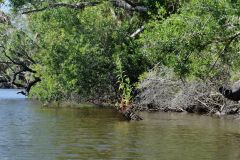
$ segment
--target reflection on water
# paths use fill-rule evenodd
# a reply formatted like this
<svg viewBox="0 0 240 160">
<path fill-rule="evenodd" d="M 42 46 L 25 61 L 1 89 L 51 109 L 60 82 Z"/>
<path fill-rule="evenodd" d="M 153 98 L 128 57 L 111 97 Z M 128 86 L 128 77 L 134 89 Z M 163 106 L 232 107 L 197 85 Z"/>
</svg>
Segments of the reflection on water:
<svg viewBox="0 0 240 160">
<path fill-rule="evenodd" d="M 78 159 L 102 159 L 157 160 L 191 160 L 195 159 L 224 160 L 234 160 L 240 159 L 240 130 L 239 121 L 233 121 L 202 116 L 178 114 L 156 113 L 141 113 L 146 120 L 139 122 L 128 122 L 122 121 L 120 116 L 114 110 L 107 108 L 58 109 L 53 109 L 41 108 L 39 103 L 24 99 L 9 99 L 0 99 L 0 159 L 13 160 L 17 159 L 24 160 L 55 160 Z M 2 90 L 0 91 L 1 96 Z"/>
</svg>

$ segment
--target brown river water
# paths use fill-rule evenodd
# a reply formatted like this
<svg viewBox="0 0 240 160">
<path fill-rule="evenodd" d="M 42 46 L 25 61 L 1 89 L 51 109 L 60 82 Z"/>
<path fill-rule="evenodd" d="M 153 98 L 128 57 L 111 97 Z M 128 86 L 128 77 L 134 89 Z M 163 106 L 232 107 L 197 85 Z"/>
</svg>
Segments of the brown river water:
<svg viewBox="0 0 240 160">
<path fill-rule="evenodd" d="M 189 114 L 167 113 L 141 113 L 144 119 L 143 121 L 135 122 L 129 122 L 123 121 L 121 117 L 115 110 L 110 108 L 90 107 L 84 107 L 80 109 L 56 109 L 43 108 L 40 103 L 27 99 L 20 95 L 16 94 L 17 90 L 1 90 L 0 91 L 0 160 L 78 160 L 103 160 L 107 159 L 114 160 L 240 160 L 240 120 L 231 120 L 224 118 L 218 118 Z"/>
</svg>

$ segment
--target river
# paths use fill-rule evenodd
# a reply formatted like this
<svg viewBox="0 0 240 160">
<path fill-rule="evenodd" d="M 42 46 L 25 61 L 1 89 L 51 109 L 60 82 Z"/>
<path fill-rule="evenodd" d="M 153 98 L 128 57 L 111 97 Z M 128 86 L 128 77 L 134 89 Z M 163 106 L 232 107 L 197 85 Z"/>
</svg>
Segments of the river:
<svg viewBox="0 0 240 160">
<path fill-rule="evenodd" d="M 187 114 L 165 113 L 141 113 L 145 120 L 138 122 L 129 122 L 123 121 L 117 112 L 110 108 L 88 107 L 84 107 L 80 109 L 55 109 L 43 108 L 40 103 L 27 99 L 23 96 L 16 94 L 17 90 L 0 90 L 0 160 L 68 160 L 75 159 L 103 160 L 107 159 L 116 160 L 212 160 L 236 160 L 240 159 L 240 120 L 228 120 L 224 118 L 217 118 Z"/>
</svg>

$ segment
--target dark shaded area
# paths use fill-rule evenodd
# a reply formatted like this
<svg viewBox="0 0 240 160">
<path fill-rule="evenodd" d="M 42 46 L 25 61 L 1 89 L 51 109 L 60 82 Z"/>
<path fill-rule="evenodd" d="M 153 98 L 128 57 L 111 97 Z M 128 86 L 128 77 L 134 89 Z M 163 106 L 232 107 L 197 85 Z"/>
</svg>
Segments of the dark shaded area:
<svg viewBox="0 0 240 160">
<path fill-rule="evenodd" d="M 236 89 L 238 90 L 233 91 L 230 89 L 224 88 L 226 87 L 221 86 L 219 89 L 219 91 L 224 97 L 234 101 L 239 101 L 240 99 L 240 88 Z"/>
<path fill-rule="evenodd" d="M 138 121 L 143 120 L 143 118 L 135 113 L 132 109 L 128 109 L 121 111 L 122 110 L 119 111 L 123 116 L 125 120 L 132 121 L 130 120 Z"/>
</svg>

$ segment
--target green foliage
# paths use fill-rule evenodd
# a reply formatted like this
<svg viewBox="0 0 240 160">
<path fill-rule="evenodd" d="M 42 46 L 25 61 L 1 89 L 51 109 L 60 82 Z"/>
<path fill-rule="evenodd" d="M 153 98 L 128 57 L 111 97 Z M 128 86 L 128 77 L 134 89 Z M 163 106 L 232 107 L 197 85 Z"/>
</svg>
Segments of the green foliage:
<svg viewBox="0 0 240 160">
<path fill-rule="evenodd" d="M 116 66 L 117 83 L 119 84 L 119 91 L 121 95 L 121 103 L 124 103 L 124 105 L 128 106 L 130 102 L 132 99 L 132 87 L 130 83 L 130 79 L 126 76 L 124 72 L 123 67 L 121 60 L 119 56 L 116 56 L 115 60 Z"/>
<path fill-rule="evenodd" d="M 206 76 L 206 73 L 213 74 L 219 68 L 214 68 L 215 63 L 220 63 L 223 65 L 237 66 L 237 62 L 239 62 L 239 44 L 239 39 L 235 39 L 228 45 L 229 38 L 235 34 L 240 30 L 239 21 L 237 18 L 239 14 L 239 3 L 234 3 L 230 1 L 220 0 L 222 1 L 193 1 L 190 2 L 183 5 L 178 14 L 173 14 L 165 19 L 160 21 L 155 19 L 150 22 L 146 27 L 147 28 L 141 36 L 139 41 L 142 46 L 142 54 L 146 55 L 152 63 L 159 63 L 175 69 L 173 70 L 181 77 L 191 76 L 196 77 L 202 77 Z"/>
<path fill-rule="evenodd" d="M 132 82 L 137 81 L 138 76 L 146 68 L 141 54 L 135 54 L 134 42 L 129 39 L 129 33 L 134 32 L 138 26 L 139 21 L 135 16 L 131 17 L 126 15 L 122 21 L 117 18 L 119 10 L 116 11 L 115 15 L 112 13 L 114 9 L 110 3 L 104 3 L 94 7 L 89 7 L 81 11 L 63 8 L 41 12 L 37 14 L 33 14 L 29 16 L 29 26 L 32 31 L 37 34 L 40 51 L 33 58 L 39 62 L 35 67 L 35 70 L 37 70 L 38 76 L 42 77 L 42 82 L 35 86 L 32 92 L 32 94 L 44 99 L 52 100 L 64 98 L 68 97 L 72 93 L 80 94 L 82 98 L 90 99 L 104 96 L 105 94 L 115 94 L 112 88 L 116 88 L 116 80 L 114 54 L 123 57 L 123 67 L 127 70 L 126 74 L 130 76 L 129 83 Z"/>
<path fill-rule="evenodd" d="M 84 8 L 86 9 L 78 10 L 65 7 L 53 8 L 48 9 L 27 15 L 27 23 L 26 27 L 29 33 L 19 36 L 18 32 L 12 31 L 8 44 L 7 50 L 10 56 L 12 50 L 27 51 L 36 63 L 32 66 L 37 72 L 34 76 L 41 77 L 42 81 L 35 86 L 32 91 L 32 95 L 44 100 L 56 100 L 67 99 L 73 94 L 79 95 L 86 100 L 102 97 L 108 94 L 119 95 L 119 93 L 125 104 L 130 102 L 132 97 L 131 92 L 133 84 L 143 77 L 148 70 L 157 64 L 165 66 L 173 70 L 180 78 L 195 77 L 205 78 L 221 73 L 221 68 L 231 68 L 231 72 L 239 70 L 240 63 L 239 48 L 239 35 L 240 27 L 239 22 L 240 8 L 240 4 L 239 0 L 232 1 L 228 0 L 213 1 L 209 0 L 187 0 L 183 1 L 173 0 L 156 0 L 152 1 L 146 0 L 141 0 L 131 1 L 136 4 L 147 6 L 149 10 L 148 14 L 128 11 L 121 8 L 114 7 L 112 3 L 106 0 L 98 5 Z M 11 0 L 12 4 L 16 10 L 20 10 L 24 8 L 31 8 L 33 9 L 45 7 L 53 3 L 62 2 L 72 4 L 85 1 L 69 0 L 63 1 Z M 144 23 L 145 28 L 144 32 L 134 38 L 130 38 L 130 35 L 136 31 Z M 17 56 L 14 51 L 11 56 Z M 19 55 L 19 59 L 24 58 Z"/>
</svg>

